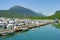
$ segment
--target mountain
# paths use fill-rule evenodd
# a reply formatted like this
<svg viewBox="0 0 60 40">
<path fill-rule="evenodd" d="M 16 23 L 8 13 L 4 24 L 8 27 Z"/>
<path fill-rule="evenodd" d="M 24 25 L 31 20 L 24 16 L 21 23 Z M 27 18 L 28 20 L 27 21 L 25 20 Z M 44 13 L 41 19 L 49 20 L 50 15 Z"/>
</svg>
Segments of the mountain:
<svg viewBox="0 0 60 40">
<path fill-rule="evenodd" d="M 20 17 L 33 16 L 44 16 L 41 12 L 40 14 L 34 11 L 27 8 L 20 6 L 16 5 L 7 10 L 0 10 L 0 16 L 7 17 Z"/>
<path fill-rule="evenodd" d="M 50 18 L 55 19 L 56 18 L 60 19 L 60 10 L 59 10 L 54 13 L 56 14 L 51 15 Z"/>
</svg>

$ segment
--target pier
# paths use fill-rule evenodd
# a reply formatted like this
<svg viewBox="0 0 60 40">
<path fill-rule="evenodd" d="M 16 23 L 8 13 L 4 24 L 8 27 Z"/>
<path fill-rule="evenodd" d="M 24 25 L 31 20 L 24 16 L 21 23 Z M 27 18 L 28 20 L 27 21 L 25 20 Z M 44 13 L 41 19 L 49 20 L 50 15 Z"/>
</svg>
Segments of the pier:
<svg viewBox="0 0 60 40">
<path fill-rule="evenodd" d="M 0 36 L 11 34 L 13 34 L 15 31 L 7 29 L 3 29 L 5 30 L 0 30 Z"/>
</svg>

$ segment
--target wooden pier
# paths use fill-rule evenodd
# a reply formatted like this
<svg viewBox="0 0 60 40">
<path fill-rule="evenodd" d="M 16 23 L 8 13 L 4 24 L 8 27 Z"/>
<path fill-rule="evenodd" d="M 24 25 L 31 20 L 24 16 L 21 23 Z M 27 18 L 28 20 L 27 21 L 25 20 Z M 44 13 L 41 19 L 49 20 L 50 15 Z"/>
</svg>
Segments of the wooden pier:
<svg viewBox="0 0 60 40">
<path fill-rule="evenodd" d="M 0 36 L 11 34 L 12 34 L 16 31 L 13 30 L 5 29 L 4 30 L 0 30 Z"/>
</svg>

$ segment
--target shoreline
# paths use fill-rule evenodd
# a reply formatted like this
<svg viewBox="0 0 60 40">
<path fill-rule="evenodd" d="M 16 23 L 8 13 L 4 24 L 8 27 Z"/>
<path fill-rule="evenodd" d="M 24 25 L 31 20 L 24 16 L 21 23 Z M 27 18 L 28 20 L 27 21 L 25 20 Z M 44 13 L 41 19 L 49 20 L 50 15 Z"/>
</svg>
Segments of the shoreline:
<svg viewBox="0 0 60 40">
<path fill-rule="evenodd" d="M 14 34 L 15 32 L 24 31 L 30 30 L 30 29 L 42 26 L 47 25 L 55 22 L 50 20 L 47 22 L 46 23 L 45 19 L 43 23 L 38 23 L 40 24 L 36 23 L 38 24 L 31 24 L 28 26 L 26 26 L 22 28 L 17 27 L 17 28 L 13 30 L 9 30 L 9 29 L 4 31 L 0 30 L 1 32 L 0 31 L 0 36 L 9 35 L 10 34 Z M 49 23 L 49 21 L 50 21 L 50 22 Z"/>
</svg>

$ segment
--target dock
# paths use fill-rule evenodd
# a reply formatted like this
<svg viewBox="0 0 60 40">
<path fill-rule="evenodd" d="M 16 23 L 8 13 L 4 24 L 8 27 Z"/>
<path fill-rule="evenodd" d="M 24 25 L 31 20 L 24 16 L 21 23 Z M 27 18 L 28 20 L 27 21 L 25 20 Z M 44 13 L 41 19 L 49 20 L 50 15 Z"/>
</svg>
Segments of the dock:
<svg viewBox="0 0 60 40">
<path fill-rule="evenodd" d="M 5 29 L 4 30 L 0 30 L 0 36 L 11 34 L 12 34 L 16 31 L 13 30 Z"/>
</svg>

